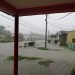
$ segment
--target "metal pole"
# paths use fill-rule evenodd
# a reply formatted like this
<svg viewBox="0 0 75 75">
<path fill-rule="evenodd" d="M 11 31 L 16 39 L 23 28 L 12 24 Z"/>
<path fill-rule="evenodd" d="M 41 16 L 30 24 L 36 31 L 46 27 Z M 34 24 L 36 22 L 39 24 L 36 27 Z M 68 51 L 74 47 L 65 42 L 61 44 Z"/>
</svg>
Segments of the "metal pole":
<svg viewBox="0 0 75 75">
<path fill-rule="evenodd" d="M 14 36 L 15 34 L 14 41 L 14 75 L 18 75 L 18 39 L 19 27 L 19 16 L 17 15 L 15 15 L 15 27 Z"/>
<path fill-rule="evenodd" d="M 47 13 L 46 15 L 46 26 L 45 37 L 45 48 L 47 48 Z"/>
</svg>

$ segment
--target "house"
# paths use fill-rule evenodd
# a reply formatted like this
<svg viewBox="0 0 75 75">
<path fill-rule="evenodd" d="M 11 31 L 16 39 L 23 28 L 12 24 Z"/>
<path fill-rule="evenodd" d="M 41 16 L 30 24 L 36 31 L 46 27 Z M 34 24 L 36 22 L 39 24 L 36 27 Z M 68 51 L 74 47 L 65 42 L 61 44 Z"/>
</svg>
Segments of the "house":
<svg viewBox="0 0 75 75">
<path fill-rule="evenodd" d="M 75 43 L 75 30 L 68 32 L 67 35 L 67 44 L 70 43 Z"/>
<path fill-rule="evenodd" d="M 60 31 L 59 34 L 59 44 L 62 45 L 66 45 L 67 44 L 66 40 L 67 42 L 67 32 L 65 31 Z"/>
<path fill-rule="evenodd" d="M 67 44 L 69 47 L 70 48 L 74 48 L 75 50 L 75 30 L 73 30 L 67 33 Z"/>
<path fill-rule="evenodd" d="M 74 49 L 75 49 L 75 30 L 70 31 L 66 32 L 68 31 L 61 31 L 59 35 L 59 39 L 60 45 L 67 45 L 69 48 Z"/>
</svg>

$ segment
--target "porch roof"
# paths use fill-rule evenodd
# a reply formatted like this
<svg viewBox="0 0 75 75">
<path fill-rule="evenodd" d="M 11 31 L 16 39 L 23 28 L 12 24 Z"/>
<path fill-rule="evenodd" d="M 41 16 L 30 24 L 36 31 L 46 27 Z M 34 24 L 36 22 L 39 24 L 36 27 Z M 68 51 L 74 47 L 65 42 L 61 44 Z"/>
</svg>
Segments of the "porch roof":
<svg viewBox="0 0 75 75">
<path fill-rule="evenodd" d="M 68 12 L 74 12 L 75 10 L 75 0 L 0 0 L 0 10 L 8 14 L 13 15 L 18 15 L 23 16 L 30 15 L 45 14 L 53 13 Z"/>
</svg>

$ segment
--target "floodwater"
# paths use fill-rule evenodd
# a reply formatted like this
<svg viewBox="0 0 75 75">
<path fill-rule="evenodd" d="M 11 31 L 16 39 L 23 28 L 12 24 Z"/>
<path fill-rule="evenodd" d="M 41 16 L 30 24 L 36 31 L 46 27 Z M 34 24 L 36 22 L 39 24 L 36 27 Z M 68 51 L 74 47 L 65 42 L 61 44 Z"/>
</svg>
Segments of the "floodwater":
<svg viewBox="0 0 75 75">
<path fill-rule="evenodd" d="M 70 52 L 66 51 L 43 51 L 42 49 L 42 51 L 35 48 L 19 48 L 19 54 L 25 56 L 31 56 L 43 58 L 44 59 L 36 60 L 25 60 L 25 59 L 18 62 L 19 64 L 19 68 L 18 68 L 19 70 L 18 71 L 19 75 L 71 75 L 71 71 L 74 66 L 75 68 L 75 58 L 74 60 L 75 54 L 73 50 L 73 52 L 71 51 L 72 52 L 68 51 Z M 7 58 L 8 56 L 12 56 L 14 52 L 14 43 L 0 43 L 0 75 L 13 75 L 13 61 L 8 61 Z M 49 65 L 47 65 L 39 64 L 40 60 L 41 61 L 43 60 L 52 60 L 53 62 L 54 63 L 49 63 Z"/>
</svg>

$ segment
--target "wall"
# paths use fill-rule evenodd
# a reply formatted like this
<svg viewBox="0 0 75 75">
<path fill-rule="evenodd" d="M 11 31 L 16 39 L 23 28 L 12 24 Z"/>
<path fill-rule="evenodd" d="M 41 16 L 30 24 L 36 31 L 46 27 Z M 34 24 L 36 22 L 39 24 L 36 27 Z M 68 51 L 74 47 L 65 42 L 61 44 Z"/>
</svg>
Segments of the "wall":
<svg viewBox="0 0 75 75">
<path fill-rule="evenodd" d="M 67 34 L 67 44 L 72 43 L 72 39 L 75 38 L 75 30 L 70 32 Z"/>
</svg>

